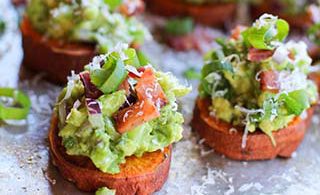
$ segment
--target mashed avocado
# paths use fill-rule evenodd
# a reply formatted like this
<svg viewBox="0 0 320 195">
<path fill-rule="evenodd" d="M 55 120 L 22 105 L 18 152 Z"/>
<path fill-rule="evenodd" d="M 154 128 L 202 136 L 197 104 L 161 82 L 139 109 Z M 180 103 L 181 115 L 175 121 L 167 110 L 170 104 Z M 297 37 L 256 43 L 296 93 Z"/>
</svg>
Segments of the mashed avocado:
<svg viewBox="0 0 320 195">
<path fill-rule="evenodd" d="M 133 17 L 124 16 L 117 11 L 117 7 L 121 4 L 122 1 L 90 0 L 79 0 L 75 1 L 63 0 L 32 0 L 28 3 L 26 14 L 35 29 L 46 36 L 56 39 L 61 39 L 69 41 L 96 43 L 100 53 L 104 53 L 115 46 L 118 42 L 141 44 L 145 39 L 150 37 L 148 30 L 139 22 Z"/>
<path fill-rule="evenodd" d="M 272 132 L 287 126 L 296 116 L 305 116 L 305 112 L 311 105 L 315 104 L 318 98 L 317 89 L 316 85 L 310 80 L 307 77 L 312 60 L 308 55 L 305 43 L 290 41 L 286 43 L 283 41 L 287 36 L 289 29 L 288 24 L 283 20 L 271 15 L 265 14 L 258 19 L 251 27 L 244 29 L 240 32 L 238 27 L 233 33 L 230 39 L 222 40 L 216 40 L 221 47 L 208 53 L 205 57 L 205 64 L 202 70 L 202 76 L 199 90 L 200 94 L 203 98 L 211 98 L 212 104 L 210 108 L 211 114 L 220 119 L 236 126 L 245 126 L 245 130 L 253 132 L 258 129 L 270 136 L 274 144 L 275 143 L 272 137 Z"/>
<path fill-rule="evenodd" d="M 106 187 L 102 187 L 104 188 L 100 188 L 96 191 L 95 195 L 115 195 L 116 194 L 115 190 L 111 190 Z"/>
<path fill-rule="evenodd" d="M 103 56 L 97 56 L 85 69 L 80 75 L 74 75 L 70 77 L 67 87 L 63 90 L 58 100 L 55 111 L 59 119 L 59 134 L 66 149 L 68 155 L 80 155 L 89 157 L 93 162 L 97 168 L 106 173 L 119 173 L 119 165 L 125 162 L 125 157 L 134 155 L 140 157 L 146 152 L 152 152 L 157 150 L 161 150 L 171 144 L 178 141 L 182 138 L 182 124 L 184 120 L 182 114 L 177 111 L 176 98 L 186 95 L 191 89 L 178 84 L 177 79 L 173 75 L 154 70 L 150 65 L 146 66 L 142 65 L 140 60 L 133 49 L 128 49 L 124 46 L 119 46 L 108 54 Z M 121 125 L 127 125 L 126 121 L 132 121 L 129 117 L 134 117 L 132 128 L 128 129 L 124 132 L 120 131 Z M 154 110 L 151 109 L 145 110 L 143 105 L 145 105 L 152 100 Z M 133 125 L 142 118 L 144 120 L 138 125 Z M 130 86 L 130 90 L 124 87 L 126 83 Z M 134 111 L 135 105 L 139 105 L 139 109 Z M 150 119 L 155 113 L 159 114 Z M 110 90 L 113 85 L 117 87 Z M 142 100 L 143 104 L 137 104 Z M 143 77 L 139 74 L 148 75 Z M 124 112 L 125 111 L 124 115 L 119 115 Z M 110 79 L 112 82 L 109 86 Z M 154 75 L 155 80 L 152 79 Z"/>
</svg>

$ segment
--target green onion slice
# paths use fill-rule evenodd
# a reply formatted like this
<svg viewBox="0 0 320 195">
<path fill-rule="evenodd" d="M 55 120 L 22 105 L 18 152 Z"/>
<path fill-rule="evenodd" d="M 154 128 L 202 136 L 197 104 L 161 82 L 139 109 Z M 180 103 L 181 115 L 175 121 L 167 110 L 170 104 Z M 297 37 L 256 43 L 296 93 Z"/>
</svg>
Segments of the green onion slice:
<svg viewBox="0 0 320 195">
<path fill-rule="evenodd" d="M 128 73 L 125 68 L 125 67 L 124 63 L 120 60 L 116 60 L 118 61 L 113 65 L 112 69 L 113 68 L 112 72 L 108 78 L 104 83 L 99 89 L 104 93 L 106 94 L 111 93 L 117 90 L 120 85 L 126 77 Z"/>
<path fill-rule="evenodd" d="M 26 119 L 27 116 L 30 110 L 31 104 L 29 97 L 22 92 L 18 90 L 11 88 L 0 88 L 0 96 L 5 97 L 11 98 L 21 107 L 8 107 L 4 105 L 0 102 L 0 120 L 19 120 Z"/>
</svg>

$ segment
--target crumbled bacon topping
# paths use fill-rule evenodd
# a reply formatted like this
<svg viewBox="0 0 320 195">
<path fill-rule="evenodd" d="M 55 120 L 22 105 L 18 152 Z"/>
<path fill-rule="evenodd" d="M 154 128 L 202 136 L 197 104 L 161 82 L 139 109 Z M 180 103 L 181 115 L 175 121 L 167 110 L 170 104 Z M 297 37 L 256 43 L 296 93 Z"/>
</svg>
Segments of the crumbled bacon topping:
<svg viewBox="0 0 320 195">
<path fill-rule="evenodd" d="M 249 61 L 256 62 L 260 62 L 269 58 L 273 56 L 274 52 L 273 50 L 262 50 L 254 48 L 250 48 L 249 51 L 247 58 Z"/>
<path fill-rule="evenodd" d="M 277 71 L 269 70 L 270 71 L 265 71 L 261 72 L 259 76 L 260 78 L 260 87 L 262 91 L 268 91 L 273 93 L 277 93 L 279 92 L 280 84 L 278 80 L 279 76 L 278 72 Z"/>
</svg>

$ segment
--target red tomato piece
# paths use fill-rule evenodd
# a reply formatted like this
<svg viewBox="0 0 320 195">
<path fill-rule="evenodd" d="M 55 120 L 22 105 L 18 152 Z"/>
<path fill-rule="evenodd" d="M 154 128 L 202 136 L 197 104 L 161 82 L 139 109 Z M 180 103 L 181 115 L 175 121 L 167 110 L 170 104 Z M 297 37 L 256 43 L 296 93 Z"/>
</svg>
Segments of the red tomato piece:
<svg viewBox="0 0 320 195">
<path fill-rule="evenodd" d="M 163 106 L 167 103 L 167 99 L 160 85 L 157 80 L 156 76 L 155 76 L 153 71 L 152 68 L 146 68 L 138 82 L 135 88 L 139 100 L 151 99 L 150 100 L 158 107 L 156 108 L 160 108 Z"/>
<path fill-rule="evenodd" d="M 133 105 L 129 107 L 119 111 L 114 117 L 116 125 L 117 131 L 122 134 L 123 133 L 127 132 L 147 122 L 160 116 L 160 113 L 154 103 L 149 99 L 144 99 L 146 100 L 141 100 L 137 102 Z"/>
<path fill-rule="evenodd" d="M 269 58 L 272 57 L 272 56 L 274 52 L 273 50 L 262 50 L 254 48 L 250 48 L 249 51 L 247 58 L 249 61 L 256 62 L 260 62 Z"/>
</svg>

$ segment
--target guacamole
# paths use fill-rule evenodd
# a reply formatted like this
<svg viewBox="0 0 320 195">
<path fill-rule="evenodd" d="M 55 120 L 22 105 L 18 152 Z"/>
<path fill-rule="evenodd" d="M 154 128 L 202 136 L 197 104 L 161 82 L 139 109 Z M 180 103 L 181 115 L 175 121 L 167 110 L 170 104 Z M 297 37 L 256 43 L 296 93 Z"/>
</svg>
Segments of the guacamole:
<svg viewBox="0 0 320 195">
<path fill-rule="evenodd" d="M 116 194 L 115 190 L 111 190 L 106 187 L 102 187 L 104 188 L 100 188 L 96 191 L 95 195 L 115 195 Z"/>
<path fill-rule="evenodd" d="M 151 152 L 163 149 L 173 143 L 179 141 L 182 137 L 182 124 L 184 121 L 182 114 L 177 111 L 176 98 L 186 95 L 191 89 L 179 84 L 177 79 L 171 73 L 164 73 L 156 70 L 138 53 L 134 49 L 128 48 L 124 45 L 119 45 L 106 54 L 95 57 L 91 63 L 85 67 L 85 71 L 78 75 L 74 74 L 68 78 L 68 83 L 59 96 L 58 101 L 55 107 L 55 112 L 59 121 L 59 135 L 62 139 L 62 143 L 68 155 L 80 155 L 89 157 L 97 168 L 103 172 L 112 174 L 119 173 L 119 165 L 125 162 L 125 157 L 134 155 L 140 157 L 146 152 Z"/>
<path fill-rule="evenodd" d="M 96 44 L 100 53 L 104 53 L 115 46 L 118 42 L 136 44 L 141 44 L 146 39 L 150 39 L 150 34 L 143 24 L 137 21 L 135 17 L 131 16 L 126 16 L 118 11 L 119 6 L 121 6 L 123 1 L 95 0 L 79 0 L 75 1 L 65 0 L 31 0 L 28 5 L 26 11 L 26 16 L 37 31 L 50 38 L 69 41 L 82 42 L 87 42 Z"/>
<path fill-rule="evenodd" d="M 242 27 L 238 27 L 234 29 L 230 38 L 224 40 L 220 39 L 216 42 L 222 47 L 208 53 L 205 57 L 205 64 L 202 71 L 201 83 L 199 89 L 201 98 L 210 98 L 212 103 L 209 109 L 211 115 L 236 126 L 243 126 L 245 130 L 245 135 L 249 132 L 253 132 L 260 130 L 269 136 L 274 144 L 276 144 L 271 133 L 287 126 L 296 117 L 305 117 L 306 111 L 311 105 L 315 104 L 318 98 L 317 88 L 313 81 L 308 79 L 309 68 L 312 61 L 307 52 L 307 45 L 303 42 L 283 42 L 290 30 L 287 22 L 269 14 L 263 14 L 250 28 Z"/>
</svg>

